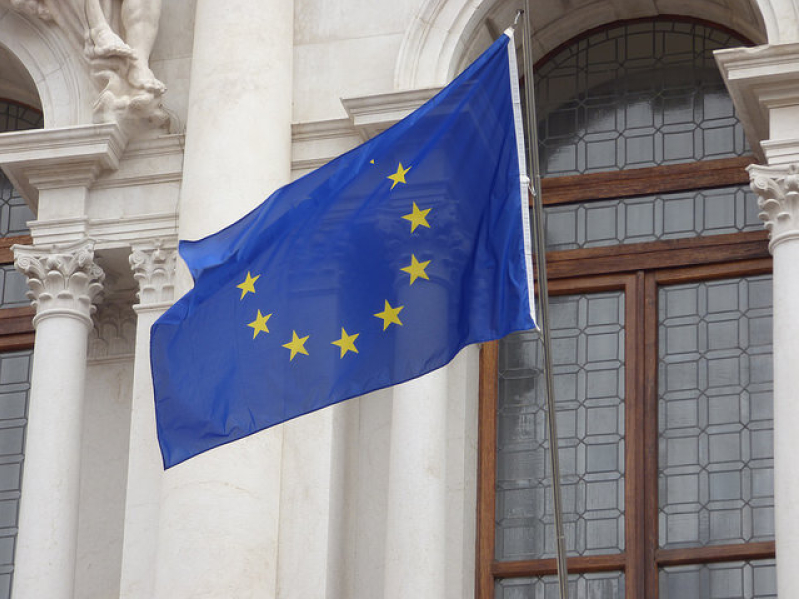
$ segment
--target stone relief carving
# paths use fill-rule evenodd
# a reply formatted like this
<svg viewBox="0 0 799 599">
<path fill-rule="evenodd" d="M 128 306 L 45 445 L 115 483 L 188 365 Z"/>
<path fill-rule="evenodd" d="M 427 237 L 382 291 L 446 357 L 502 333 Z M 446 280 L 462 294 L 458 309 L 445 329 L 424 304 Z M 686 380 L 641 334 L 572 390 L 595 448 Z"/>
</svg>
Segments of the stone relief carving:
<svg viewBox="0 0 799 599">
<path fill-rule="evenodd" d="M 169 117 L 162 104 L 162 97 L 167 88 L 153 75 L 149 65 L 150 54 L 157 34 L 161 10 L 161 0 L 10 0 L 11 7 L 40 19 L 52 22 L 59 26 L 78 47 L 82 47 L 89 64 L 91 74 L 100 89 L 95 105 L 95 120 L 99 122 L 117 122 L 121 124 L 144 124 L 159 127 L 168 123 Z"/>
<path fill-rule="evenodd" d="M 799 236 L 799 165 L 792 164 L 787 166 L 776 166 L 772 167 L 756 165 L 748 167 L 752 190 L 758 194 L 758 205 L 761 210 L 759 215 L 769 233 L 771 252 L 777 244 L 786 239 Z"/>
<path fill-rule="evenodd" d="M 174 295 L 174 283 L 177 258 L 177 251 L 173 243 L 166 243 L 160 239 L 149 245 L 135 246 L 129 258 L 134 277 L 139 284 L 139 290 L 137 294 L 141 306 L 151 306 L 161 304 L 171 303 Z"/>
<path fill-rule="evenodd" d="M 16 245 L 12 247 L 15 257 L 15 267 L 26 276 L 30 291 L 27 294 L 36 310 L 36 315 L 33 320 L 34 327 L 45 317 L 58 315 L 77 317 L 84 321 L 88 327 L 92 327 L 91 316 L 95 310 L 94 302 L 99 301 L 105 275 L 94 259 L 93 242 L 83 241 L 69 246 L 55 246 L 48 248 Z"/>
<path fill-rule="evenodd" d="M 122 298 L 112 302 L 105 301 L 99 308 L 94 319 L 94 327 L 89 336 L 89 350 L 88 354 L 91 359 L 112 358 L 134 355 L 136 332 L 136 314 L 131 308 L 131 298 Z"/>
</svg>

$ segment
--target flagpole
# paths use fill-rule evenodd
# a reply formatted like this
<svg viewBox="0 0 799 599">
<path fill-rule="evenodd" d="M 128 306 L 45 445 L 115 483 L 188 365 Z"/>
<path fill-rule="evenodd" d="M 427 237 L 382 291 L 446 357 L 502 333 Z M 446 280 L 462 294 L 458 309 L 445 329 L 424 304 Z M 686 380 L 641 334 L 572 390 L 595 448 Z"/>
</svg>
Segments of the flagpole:
<svg viewBox="0 0 799 599">
<path fill-rule="evenodd" d="M 559 456 L 552 366 L 546 257 L 546 245 L 542 203 L 538 145 L 537 122 L 535 103 L 534 80 L 531 45 L 530 0 L 524 0 L 524 17 L 522 42 L 523 50 L 525 89 L 526 100 L 525 104 L 529 146 L 528 159 L 532 185 L 533 203 L 532 220 L 534 231 L 534 249 L 538 279 L 538 292 L 540 311 L 537 328 L 542 341 L 546 390 L 546 403 L 552 482 L 556 543 L 556 557 L 560 599 L 568 599 L 568 574 L 562 508 Z"/>
</svg>

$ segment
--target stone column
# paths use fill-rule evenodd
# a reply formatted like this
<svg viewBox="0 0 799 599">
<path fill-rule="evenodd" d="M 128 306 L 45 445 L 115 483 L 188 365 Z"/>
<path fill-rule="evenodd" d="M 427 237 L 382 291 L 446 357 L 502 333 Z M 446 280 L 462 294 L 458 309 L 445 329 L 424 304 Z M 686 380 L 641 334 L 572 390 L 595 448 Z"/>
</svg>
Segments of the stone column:
<svg viewBox="0 0 799 599">
<path fill-rule="evenodd" d="M 292 0 L 233 1 L 197 0 L 183 182 L 181 191 L 179 233 L 180 239 L 196 239 L 216 231 L 250 211 L 279 186 L 289 181 L 291 162 L 293 22 L 294 7 Z M 282 448 L 282 429 L 278 427 L 204 453 L 168 470 L 164 475 L 159 530 L 155 596 L 182 599 L 208 597 L 267 598 L 276 596 Z M 190 285 L 179 265 L 178 289 L 183 293 Z"/>
<path fill-rule="evenodd" d="M 799 164 L 772 167 L 756 166 L 749 167 L 753 190 L 759 195 L 760 216 L 770 234 L 770 250 L 773 256 L 773 311 L 774 327 L 773 350 L 774 372 L 774 478 L 778 596 L 791 597 L 799 584 L 799 570 L 792 566 L 799 562 L 799 479 L 796 475 L 796 461 L 799 454 L 799 405 L 796 400 L 799 387 L 799 318 L 795 318 L 796 310 L 795 304 L 799 295 L 799 207 Z"/>
<path fill-rule="evenodd" d="M 15 245 L 15 267 L 28 277 L 31 300 L 37 311 L 33 323 L 36 330 L 19 523 L 13 593 L 15 597 L 46 597 L 50 599 L 71 599 L 73 595 L 78 524 L 81 437 L 88 334 L 92 327 L 93 302 L 101 291 L 104 274 L 94 261 L 92 242 L 82 242 L 68 247 L 40 248 Z"/>
<path fill-rule="evenodd" d="M 418 379 L 403 384 L 394 389 L 393 398 L 389 468 L 389 490 L 386 541 L 384 598 L 389 599 L 403 599 L 409 597 L 445 597 L 446 547 L 446 488 L 447 374 L 449 369 L 445 367 Z"/>
<path fill-rule="evenodd" d="M 129 261 L 139 288 L 138 295 L 139 303 L 133 306 L 137 317 L 133 388 L 132 395 L 126 502 L 120 590 L 121 599 L 150 599 L 154 597 L 156 561 L 155 541 L 158 534 L 163 465 L 157 440 L 150 359 L 150 330 L 153 324 L 173 303 L 174 277 L 177 254 L 175 242 L 158 242 L 134 245 Z"/>
</svg>

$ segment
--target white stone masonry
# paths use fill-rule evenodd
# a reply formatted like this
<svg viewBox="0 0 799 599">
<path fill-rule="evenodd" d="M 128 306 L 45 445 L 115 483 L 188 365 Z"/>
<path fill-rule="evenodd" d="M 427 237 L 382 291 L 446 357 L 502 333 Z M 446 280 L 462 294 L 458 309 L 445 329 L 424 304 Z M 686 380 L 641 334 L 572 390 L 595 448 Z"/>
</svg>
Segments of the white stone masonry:
<svg viewBox="0 0 799 599">
<path fill-rule="evenodd" d="M 25 499 L 21 502 L 14 579 L 14 597 L 46 597 L 50 599 L 73 599 L 79 503 L 81 439 L 88 335 L 92 327 L 93 304 L 101 290 L 104 273 L 94 261 L 93 243 L 86 241 L 67 247 L 38 248 L 14 245 L 15 267 L 28 277 L 29 295 L 37 311 L 33 321 L 36 331 L 22 489 Z"/>
</svg>

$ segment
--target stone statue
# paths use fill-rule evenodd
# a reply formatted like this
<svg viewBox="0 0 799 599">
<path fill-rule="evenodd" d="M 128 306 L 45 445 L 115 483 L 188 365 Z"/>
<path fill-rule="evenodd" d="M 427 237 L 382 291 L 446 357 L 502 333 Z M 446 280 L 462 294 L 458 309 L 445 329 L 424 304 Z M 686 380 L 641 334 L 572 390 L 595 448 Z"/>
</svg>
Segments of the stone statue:
<svg viewBox="0 0 799 599">
<path fill-rule="evenodd" d="M 64 30 L 74 43 L 81 46 L 89 63 L 91 74 L 101 90 L 95 103 L 95 120 L 102 122 L 134 123 L 144 121 L 151 125 L 162 126 L 169 120 L 160 100 L 167 88 L 154 76 L 149 65 L 149 58 L 157 33 L 161 10 L 161 0 L 10 0 L 12 7 L 42 19 L 53 21 Z"/>
</svg>

